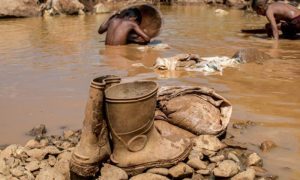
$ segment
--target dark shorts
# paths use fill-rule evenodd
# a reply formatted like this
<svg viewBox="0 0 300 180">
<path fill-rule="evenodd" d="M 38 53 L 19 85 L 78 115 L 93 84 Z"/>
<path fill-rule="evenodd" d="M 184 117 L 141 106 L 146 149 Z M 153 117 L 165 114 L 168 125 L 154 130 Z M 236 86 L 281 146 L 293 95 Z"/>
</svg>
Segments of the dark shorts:
<svg viewBox="0 0 300 180">
<path fill-rule="evenodd" d="M 285 22 L 281 24 L 281 29 L 284 36 L 294 36 L 298 33 L 300 32 L 300 16 L 297 16 L 297 17 L 293 19 L 289 22 Z"/>
</svg>

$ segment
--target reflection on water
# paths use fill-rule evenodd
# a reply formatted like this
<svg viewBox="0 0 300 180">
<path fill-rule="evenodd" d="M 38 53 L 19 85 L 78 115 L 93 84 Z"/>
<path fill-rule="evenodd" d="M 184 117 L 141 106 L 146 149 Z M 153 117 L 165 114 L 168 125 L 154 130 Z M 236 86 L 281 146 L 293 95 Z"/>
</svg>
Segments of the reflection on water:
<svg viewBox="0 0 300 180">
<path fill-rule="evenodd" d="M 0 127 L 0 144 L 11 143 L 23 143 L 29 138 L 24 136 L 25 132 L 35 125 L 42 123 L 46 124 L 51 133 L 62 133 L 60 127 L 79 128 L 82 122 L 87 95 L 89 82 L 92 77 L 107 74 L 115 74 L 125 77 L 127 81 L 137 79 L 149 79 L 158 80 L 161 85 L 197 85 L 211 87 L 231 101 L 234 107 L 232 121 L 251 120 L 260 124 L 241 132 L 234 130 L 230 126 L 229 130 L 240 140 L 258 145 L 265 140 L 273 140 L 279 147 L 263 155 L 267 169 L 276 174 L 280 175 L 281 179 L 297 179 L 300 174 L 300 154 L 299 149 L 300 129 L 300 98 L 298 94 L 300 71 L 300 41 L 282 40 L 277 43 L 268 39 L 264 36 L 252 36 L 239 33 L 240 28 L 263 27 L 266 19 L 234 10 L 229 11 L 227 16 L 216 16 L 213 9 L 201 7 L 161 7 L 164 17 L 164 24 L 162 32 L 156 39 L 170 45 L 171 49 L 161 51 L 149 49 L 142 51 L 138 49 L 136 45 L 113 47 L 104 46 L 104 37 L 97 34 L 98 27 L 107 15 L 42 18 L 14 19 L 0 20 L 0 112 L 1 116 Z M 269 54 L 273 57 L 262 64 L 249 63 L 233 68 L 227 68 L 222 75 L 205 76 L 198 72 L 177 71 L 173 72 L 160 72 L 150 69 L 157 57 L 165 57 L 174 55 L 178 53 L 195 53 L 201 56 L 232 56 L 236 50 L 247 47 L 256 48 Z M 132 65 L 142 62 L 146 67 Z M 259 151 L 257 145 L 250 148 Z"/>
</svg>

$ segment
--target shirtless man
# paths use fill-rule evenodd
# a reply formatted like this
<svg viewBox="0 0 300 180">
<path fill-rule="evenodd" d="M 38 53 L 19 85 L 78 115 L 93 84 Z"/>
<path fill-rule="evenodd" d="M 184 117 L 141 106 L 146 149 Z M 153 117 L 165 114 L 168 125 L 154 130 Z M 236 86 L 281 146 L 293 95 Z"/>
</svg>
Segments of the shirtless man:
<svg viewBox="0 0 300 180">
<path fill-rule="evenodd" d="M 140 11 L 136 8 L 131 8 L 119 14 L 120 13 L 116 13 L 113 15 L 103 23 L 100 27 L 98 31 L 99 34 L 102 34 L 107 31 L 105 43 L 107 45 L 124 45 L 130 43 L 146 44 L 151 40 L 139 26 L 142 17 Z"/>
<path fill-rule="evenodd" d="M 266 16 L 269 22 L 266 26 L 266 30 L 267 30 L 269 36 L 273 36 L 275 40 L 278 40 L 279 36 L 279 30 L 281 30 L 284 36 L 290 38 L 296 35 L 296 33 L 300 32 L 300 10 L 293 6 L 285 3 L 280 2 L 276 2 L 269 4 L 268 5 L 268 0 L 254 0 L 252 4 L 252 8 L 260 15 Z"/>
</svg>

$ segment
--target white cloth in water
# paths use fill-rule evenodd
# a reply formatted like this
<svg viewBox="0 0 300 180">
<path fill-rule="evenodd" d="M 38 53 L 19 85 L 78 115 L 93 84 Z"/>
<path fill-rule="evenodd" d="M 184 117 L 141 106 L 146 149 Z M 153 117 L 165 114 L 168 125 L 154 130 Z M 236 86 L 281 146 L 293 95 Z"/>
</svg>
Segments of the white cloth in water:
<svg viewBox="0 0 300 180">
<path fill-rule="evenodd" d="M 225 56 L 219 57 L 218 56 L 212 57 L 205 57 L 199 58 L 199 56 L 195 54 L 180 54 L 175 56 L 167 58 L 158 58 L 156 59 L 156 63 L 154 66 L 155 69 L 164 70 L 178 70 L 182 69 L 188 71 L 197 71 L 207 73 L 213 73 L 218 72 L 222 73 L 223 69 L 227 67 L 231 67 L 241 63 L 238 58 L 230 58 Z"/>
</svg>

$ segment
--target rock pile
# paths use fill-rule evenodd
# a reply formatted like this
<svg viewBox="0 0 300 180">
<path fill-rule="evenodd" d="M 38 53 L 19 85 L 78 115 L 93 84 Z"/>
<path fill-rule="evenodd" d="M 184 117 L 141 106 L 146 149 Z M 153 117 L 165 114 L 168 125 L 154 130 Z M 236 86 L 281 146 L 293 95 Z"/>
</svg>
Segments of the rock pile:
<svg viewBox="0 0 300 180">
<path fill-rule="evenodd" d="M 271 179 L 275 177 L 271 175 L 262 167 L 263 164 L 262 159 L 257 153 L 247 150 L 244 146 L 230 138 L 225 139 L 221 141 L 216 137 L 211 135 L 200 135 L 193 139 L 194 144 L 193 148 L 185 162 L 181 162 L 175 166 L 168 168 L 155 168 L 149 169 L 145 172 L 129 178 L 126 172 L 119 168 L 106 162 L 101 169 L 100 176 L 96 179 L 103 180 L 109 179 L 124 180 L 128 179 L 137 180 L 145 179 L 149 180 L 188 179 L 198 180 L 205 179 L 218 178 L 239 180 L 244 179 L 248 180 L 255 179 Z M 69 162 L 72 151 L 79 141 L 80 131 L 65 130 L 62 136 L 49 136 L 36 134 L 36 138 L 28 141 L 25 146 L 17 145 L 16 144 L 10 145 L 0 152 L 0 179 L 20 179 L 24 180 L 43 179 L 70 179 Z"/>
</svg>

